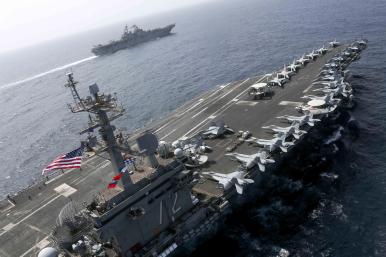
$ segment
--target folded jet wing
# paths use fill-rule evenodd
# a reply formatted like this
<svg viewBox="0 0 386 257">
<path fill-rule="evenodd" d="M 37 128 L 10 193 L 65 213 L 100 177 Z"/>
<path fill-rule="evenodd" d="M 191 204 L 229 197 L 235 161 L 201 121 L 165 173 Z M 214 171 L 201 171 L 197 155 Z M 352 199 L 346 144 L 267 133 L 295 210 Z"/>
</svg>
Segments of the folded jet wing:
<svg viewBox="0 0 386 257">
<path fill-rule="evenodd" d="M 299 123 L 296 123 L 296 121 L 293 125 L 286 127 L 282 127 L 274 125 L 263 126 L 263 127 L 261 128 L 266 129 L 273 131 L 275 133 L 283 133 L 288 135 L 292 135 L 295 139 L 298 139 L 303 135 L 307 133 L 306 131 L 302 130 L 299 129 Z"/>
<path fill-rule="evenodd" d="M 276 162 L 272 159 L 270 159 L 265 151 L 262 151 L 255 154 L 247 155 L 249 154 L 231 153 L 225 155 L 233 157 L 238 161 L 241 162 L 248 169 L 249 169 L 253 167 L 257 164 L 259 168 L 260 171 L 264 172 L 265 170 L 265 165 L 268 163 L 272 163 Z"/>
<path fill-rule="evenodd" d="M 251 184 L 255 182 L 251 179 L 249 179 L 245 178 L 246 173 L 242 171 L 236 171 L 231 173 L 227 174 L 212 172 L 203 172 L 202 174 L 210 177 L 215 180 L 220 184 L 221 184 L 225 191 L 226 190 L 230 188 L 230 187 L 234 185 L 238 194 L 243 194 L 243 189 L 246 184 Z"/>
<path fill-rule="evenodd" d="M 305 114 L 307 115 L 299 116 L 295 116 L 287 115 L 276 117 L 280 119 L 285 119 L 290 122 L 298 122 L 300 127 L 306 124 L 307 124 L 312 127 L 315 123 L 316 122 L 320 121 L 320 119 L 314 119 L 312 114 Z"/>
</svg>

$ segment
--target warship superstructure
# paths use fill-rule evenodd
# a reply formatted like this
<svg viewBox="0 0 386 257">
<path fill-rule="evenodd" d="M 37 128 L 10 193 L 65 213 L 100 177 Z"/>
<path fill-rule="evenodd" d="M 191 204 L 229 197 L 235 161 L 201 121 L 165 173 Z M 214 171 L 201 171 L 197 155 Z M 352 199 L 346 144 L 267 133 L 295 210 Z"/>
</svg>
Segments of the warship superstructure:
<svg viewBox="0 0 386 257">
<path fill-rule="evenodd" d="M 325 121 L 330 119 L 342 109 L 352 107 L 353 89 L 346 79 L 349 73 L 346 69 L 350 63 L 360 58 L 361 51 L 367 47 L 367 41 L 359 40 L 351 44 L 340 44 L 336 41 L 328 48 L 323 47 L 295 61 L 279 71 L 223 85 L 194 99 L 165 118 L 143 130 L 128 135 L 117 133 L 111 121 L 121 116 L 125 110 L 119 103 L 116 96 L 101 94 L 96 84 L 89 86 L 90 96 L 82 99 L 77 90 L 77 83 L 70 73 L 66 85 L 71 91 L 75 104 L 70 106 L 72 113 L 87 112 L 89 116 L 88 127 L 80 133 L 87 135 L 82 145 L 87 148 L 87 158 L 82 165 L 82 169 L 59 173 L 54 177 L 50 177 L 14 195 L 10 195 L 0 206 L 0 256 L 102 256 L 158 256 L 163 257 L 181 254 L 204 238 L 212 235 L 217 231 L 226 215 L 239 208 L 259 190 L 259 184 L 263 175 L 280 168 L 281 162 L 288 157 L 316 126 L 327 126 Z M 106 188 L 112 177 L 119 175 L 121 179 L 116 187 Z"/>
<path fill-rule="evenodd" d="M 130 30 L 126 24 L 123 34 L 120 39 L 112 41 L 106 44 L 99 44 L 93 47 L 91 51 L 96 55 L 102 55 L 111 54 L 123 49 L 125 49 L 159 38 L 171 35 L 171 31 L 175 26 L 175 24 L 171 24 L 162 28 L 158 28 L 150 30 L 144 30 L 135 25 L 133 25 Z"/>
</svg>

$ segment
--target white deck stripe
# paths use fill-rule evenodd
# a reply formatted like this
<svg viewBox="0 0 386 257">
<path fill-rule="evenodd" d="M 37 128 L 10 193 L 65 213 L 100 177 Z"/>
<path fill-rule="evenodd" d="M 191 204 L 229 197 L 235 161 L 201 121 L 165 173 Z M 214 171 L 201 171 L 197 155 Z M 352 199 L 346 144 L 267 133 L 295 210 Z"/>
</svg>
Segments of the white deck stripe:
<svg viewBox="0 0 386 257">
<path fill-rule="evenodd" d="M 23 257 L 27 255 L 33 250 L 36 248 L 41 249 L 45 248 L 49 243 L 48 238 L 48 236 L 47 236 L 44 238 L 35 245 L 22 254 L 20 257 Z"/>
<path fill-rule="evenodd" d="M 312 84 L 309 86 L 304 90 L 303 89 L 303 93 L 307 93 L 313 86 Z"/>
<path fill-rule="evenodd" d="M 280 105 L 287 106 L 292 106 L 297 107 L 302 105 L 303 104 L 302 102 L 286 101 L 282 101 L 278 104 Z"/>
<path fill-rule="evenodd" d="M 12 229 L 16 226 L 18 225 L 30 217 L 34 215 L 39 211 L 44 208 L 51 203 L 60 197 L 62 196 L 60 195 L 58 195 L 43 205 L 41 206 L 37 209 L 16 223 L 12 225 L 12 227 L 7 231 L 3 231 L 5 232 L 0 233 L 0 237 L 1 236 Z M 4 227 L 10 226 L 11 223 L 7 225 Z"/>
<path fill-rule="evenodd" d="M 177 115 L 179 117 L 183 115 L 196 107 L 200 104 L 202 103 L 203 99 L 199 99 L 197 103 L 194 104 L 183 112 Z"/>
<path fill-rule="evenodd" d="M 161 138 L 162 141 L 164 139 L 175 131 L 177 130 L 175 129 L 174 129 L 168 133 Z"/>
<path fill-rule="evenodd" d="M 210 119 L 210 117 L 214 116 L 215 117 L 227 109 L 235 103 L 235 99 L 241 98 L 239 97 L 244 94 L 250 89 L 248 88 L 244 90 L 231 100 L 209 116 L 207 119 L 205 119 L 193 128 L 187 132 L 184 136 L 186 136 L 202 125 Z M 249 78 L 245 80 L 236 87 L 238 87 L 250 80 L 250 78 Z M 256 82 L 257 83 L 263 80 L 266 76 L 265 74 L 263 77 Z M 193 136 L 196 134 L 194 133 L 192 136 Z"/>
<path fill-rule="evenodd" d="M 207 107 L 206 107 L 191 117 L 192 118 L 194 118 L 199 115 L 207 109 L 209 108 Z"/>
</svg>

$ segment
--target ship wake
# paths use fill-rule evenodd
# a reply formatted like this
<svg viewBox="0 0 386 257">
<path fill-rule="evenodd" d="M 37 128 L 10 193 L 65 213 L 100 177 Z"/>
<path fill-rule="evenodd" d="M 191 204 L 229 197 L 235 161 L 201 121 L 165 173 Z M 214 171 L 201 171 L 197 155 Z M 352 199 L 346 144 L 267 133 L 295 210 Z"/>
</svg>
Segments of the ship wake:
<svg viewBox="0 0 386 257">
<path fill-rule="evenodd" d="M 99 56 L 91 56 L 86 58 L 58 67 L 52 69 L 24 79 L 13 82 L 0 86 L 0 90 L 6 89 L 24 83 L 40 78 L 49 74 L 55 73 L 55 72 L 67 69 L 83 63 L 88 62 L 98 57 Z"/>
</svg>

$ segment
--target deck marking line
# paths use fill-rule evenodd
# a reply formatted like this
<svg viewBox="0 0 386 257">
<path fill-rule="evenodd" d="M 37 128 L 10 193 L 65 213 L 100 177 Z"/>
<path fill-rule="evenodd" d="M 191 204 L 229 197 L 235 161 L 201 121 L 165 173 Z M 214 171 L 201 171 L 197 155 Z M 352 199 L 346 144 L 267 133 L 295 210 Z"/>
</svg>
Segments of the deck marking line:
<svg viewBox="0 0 386 257">
<path fill-rule="evenodd" d="M 168 133 L 161 138 L 162 141 L 164 139 L 175 131 L 177 130 L 175 129 L 174 129 Z"/>
<path fill-rule="evenodd" d="M 239 101 L 235 104 L 240 105 L 245 105 L 254 106 L 259 103 L 255 101 L 246 101 L 242 100 L 240 101 Z"/>
<path fill-rule="evenodd" d="M 49 245 L 50 242 L 48 240 L 48 236 L 47 236 L 44 238 L 35 245 L 22 254 L 20 257 L 23 257 L 30 253 L 30 252 L 36 248 L 42 249 L 48 245 Z"/>
<path fill-rule="evenodd" d="M 218 116 L 218 114 L 222 113 L 222 112 L 230 107 L 234 102 L 228 102 L 219 109 L 213 113 L 212 114 L 212 115 L 208 117 L 210 117 L 214 116 L 214 117 Z M 208 118 L 201 122 L 196 126 L 187 132 L 184 136 L 186 136 L 196 129 L 197 128 L 206 122 L 206 121 L 210 119 Z M 246 89 L 237 95 L 234 99 L 236 99 L 240 97 L 242 95 L 250 89 L 248 88 Z M 250 80 L 250 78 L 248 78 L 238 85 L 236 86 L 238 87 Z M 265 74 L 262 78 L 255 83 L 262 81 L 266 76 Z M 221 109 L 225 107 L 225 109 L 221 110 Z M 195 134 L 191 135 L 194 136 L 194 135 Z"/>
<path fill-rule="evenodd" d="M 59 186 L 55 188 L 54 187 L 54 192 L 55 191 L 59 194 L 65 197 L 68 197 L 77 191 L 76 189 L 72 187 L 65 183 L 64 183 Z"/>
<path fill-rule="evenodd" d="M 15 225 L 16 227 L 16 224 L 10 223 L 8 224 L 2 228 L 3 230 L 7 232 L 7 231 L 11 230 Z"/>
<path fill-rule="evenodd" d="M 0 237 L 1 236 L 21 223 L 30 217 L 34 215 L 39 211 L 44 208 L 51 203 L 60 197 L 61 197 L 61 195 L 57 195 L 57 196 L 53 198 L 49 201 L 43 205 L 41 206 L 37 209 L 13 225 L 12 226 L 8 231 L 3 231 L 5 232 L 0 233 Z"/>
<path fill-rule="evenodd" d="M 297 107 L 302 105 L 303 104 L 302 102 L 286 101 L 282 101 L 278 104 L 280 105 L 287 106 L 292 106 Z"/>
<path fill-rule="evenodd" d="M 203 101 L 200 100 L 194 104 L 187 109 L 183 112 L 177 115 L 177 117 L 181 117 L 183 115 L 196 107 Z"/>
<path fill-rule="evenodd" d="M 106 163 L 98 167 L 96 167 L 96 169 L 92 172 L 90 173 L 82 179 L 80 180 L 76 183 L 73 184 L 76 185 L 77 185 L 83 182 L 84 181 L 90 176 L 97 171 L 98 171 L 103 168 L 108 167 L 106 166 L 110 165 L 110 161 L 105 160 L 107 161 L 105 161 Z"/>
<path fill-rule="evenodd" d="M 192 118 L 194 118 L 203 112 L 207 109 L 209 108 L 207 107 L 206 107 L 191 117 Z"/>
<path fill-rule="evenodd" d="M 187 136 L 189 133 L 193 131 L 201 125 L 206 121 L 207 121 L 208 118 L 205 119 L 190 130 L 186 133 L 185 132 L 184 136 Z"/>
<path fill-rule="evenodd" d="M 313 86 L 312 84 L 309 86 L 304 90 L 303 89 L 303 93 L 307 93 Z"/>
<path fill-rule="evenodd" d="M 170 122 L 165 123 L 163 126 L 159 127 L 156 131 L 155 129 L 155 133 L 159 132 L 161 130 L 168 125 L 169 125 Z"/>
</svg>

